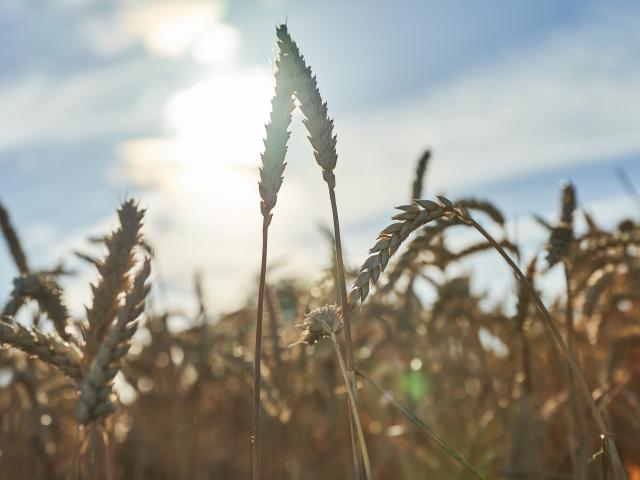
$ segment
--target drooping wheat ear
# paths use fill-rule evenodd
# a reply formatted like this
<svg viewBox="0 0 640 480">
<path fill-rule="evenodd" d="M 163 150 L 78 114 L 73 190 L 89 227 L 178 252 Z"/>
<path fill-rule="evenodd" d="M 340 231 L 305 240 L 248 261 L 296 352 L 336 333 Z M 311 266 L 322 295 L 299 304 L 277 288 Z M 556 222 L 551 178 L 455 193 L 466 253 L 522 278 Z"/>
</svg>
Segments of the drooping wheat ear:
<svg viewBox="0 0 640 480">
<path fill-rule="evenodd" d="M 573 216 L 576 206 L 576 200 L 575 189 L 571 183 L 566 182 L 561 185 L 562 190 L 561 197 L 561 213 L 559 223 L 552 227 L 547 249 L 548 253 L 546 258 L 547 262 L 550 267 L 569 256 L 571 247 L 574 239 L 573 224 Z"/>
<path fill-rule="evenodd" d="M 21 274 L 25 274 L 29 272 L 29 269 L 26 257 L 17 233 L 11 222 L 8 212 L 0 202 L 0 227 L 14 262 Z"/>
<path fill-rule="evenodd" d="M 290 36 L 286 25 L 280 25 L 277 29 L 277 35 L 282 59 L 287 73 L 295 91 L 295 95 L 300 103 L 300 108 L 305 117 L 304 123 L 309 133 L 309 140 L 314 150 L 315 158 L 323 173 L 323 178 L 331 187 L 335 186 L 335 177 L 333 171 L 337 163 L 337 156 L 336 145 L 337 139 L 333 132 L 333 121 L 328 114 L 327 104 L 322 98 L 319 91 L 316 78 L 311 69 L 306 63 L 295 42 Z"/>
<path fill-rule="evenodd" d="M 127 290 L 129 281 L 128 273 L 132 267 L 134 259 L 134 247 L 140 242 L 140 231 L 145 211 L 133 200 L 127 200 L 118 211 L 120 227 L 106 238 L 107 256 L 97 266 L 100 277 L 96 285 L 92 285 L 93 295 L 93 306 L 87 309 L 87 317 L 88 323 L 85 333 L 87 361 L 91 361 L 97 352 L 100 345 L 115 317 L 117 312 L 120 295 Z"/>
<path fill-rule="evenodd" d="M 412 185 L 412 200 L 422 198 L 423 189 L 425 172 L 429 162 L 431 155 L 431 150 L 427 149 L 422 155 L 419 159 L 416 169 L 416 173 L 414 181 Z"/>
<path fill-rule="evenodd" d="M 112 389 L 112 382 L 120 367 L 121 360 L 129 351 L 132 336 L 136 332 L 138 324 L 137 320 L 143 311 L 146 297 L 150 288 L 145 282 L 150 274 L 150 259 L 146 258 L 142 267 L 135 277 L 132 288 L 127 295 L 123 306 L 118 310 L 116 322 L 111 326 L 107 335 L 100 346 L 97 355 L 93 360 L 89 369 L 79 385 L 80 393 L 76 409 L 76 418 L 80 423 L 85 424 L 115 412 L 115 406 Z"/>
<path fill-rule="evenodd" d="M 259 188 L 261 199 L 261 209 L 263 216 L 268 218 L 277 201 L 277 195 L 282 184 L 284 171 L 286 164 L 284 160 L 287 150 L 287 143 L 290 136 L 289 127 L 294 106 L 293 91 L 289 78 L 283 71 L 283 60 L 280 55 L 275 62 L 275 94 L 271 101 L 271 110 L 269 122 L 266 126 L 266 136 L 264 142 L 264 151 L 261 156 Z"/>
<path fill-rule="evenodd" d="M 24 303 L 28 299 L 32 299 L 38 302 L 40 309 L 47 314 L 48 318 L 53 322 L 57 332 L 63 340 L 70 340 L 70 335 L 66 330 L 66 326 L 69 318 L 69 314 L 67 309 L 62 300 L 62 290 L 53 275 L 42 273 L 32 273 L 28 274 L 24 274 L 14 279 L 14 286 L 10 300 L 4 308 L 3 315 L 9 316 L 13 316 Z"/>
<path fill-rule="evenodd" d="M 396 222 L 388 226 L 379 233 L 377 242 L 370 250 L 371 256 L 360 266 L 360 272 L 354 283 L 349 296 L 349 302 L 352 309 L 360 302 L 364 302 L 371 287 L 375 286 L 381 274 L 385 269 L 389 260 L 395 253 L 403 242 L 408 238 L 410 234 L 427 223 L 444 218 L 447 213 L 447 204 L 452 208 L 451 202 L 443 197 L 438 197 L 441 203 L 437 203 L 429 200 L 415 200 L 412 204 L 396 207 L 403 212 L 392 217 Z"/>
<path fill-rule="evenodd" d="M 15 322 L 10 317 L 4 317 L 0 322 L 0 343 L 6 343 L 26 353 L 37 357 L 43 361 L 56 367 L 69 377 L 75 379 L 80 379 L 82 370 L 83 355 L 75 345 L 64 341 L 54 334 L 46 334 L 36 329 L 27 327 Z"/>
</svg>

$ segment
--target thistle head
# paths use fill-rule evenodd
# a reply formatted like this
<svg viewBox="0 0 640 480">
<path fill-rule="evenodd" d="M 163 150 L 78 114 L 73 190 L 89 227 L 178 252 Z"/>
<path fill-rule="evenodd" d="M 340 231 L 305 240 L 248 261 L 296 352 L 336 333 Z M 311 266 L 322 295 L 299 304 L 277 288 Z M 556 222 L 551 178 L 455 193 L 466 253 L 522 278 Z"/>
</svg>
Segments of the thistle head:
<svg viewBox="0 0 640 480">
<path fill-rule="evenodd" d="M 306 315 L 301 325 L 304 329 L 298 342 L 296 343 L 304 343 L 312 345 L 326 337 L 339 333 L 342 329 L 343 323 L 341 309 L 336 304 L 322 306 L 313 310 Z"/>
</svg>

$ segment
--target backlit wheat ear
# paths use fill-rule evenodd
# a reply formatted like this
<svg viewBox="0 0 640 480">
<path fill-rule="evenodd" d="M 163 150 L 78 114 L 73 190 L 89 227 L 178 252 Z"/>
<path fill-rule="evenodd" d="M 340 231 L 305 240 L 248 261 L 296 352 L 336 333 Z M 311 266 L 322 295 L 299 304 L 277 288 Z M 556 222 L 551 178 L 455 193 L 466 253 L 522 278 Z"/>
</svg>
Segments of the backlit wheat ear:
<svg viewBox="0 0 640 480">
<path fill-rule="evenodd" d="M 427 200 L 415 200 L 412 204 L 396 207 L 403 212 L 391 218 L 398 221 L 393 223 L 380 232 L 377 243 L 370 249 L 371 255 L 362 265 L 349 295 L 350 305 L 352 309 L 360 302 L 364 302 L 371 287 L 375 286 L 381 274 L 385 269 L 389 260 L 396 252 L 400 246 L 409 236 L 413 232 L 427 223 L 444 218 L 453 206 L 450 201 L 443 197 L 439 197 L 440 203 Z"/>
<path fill-rule="evenodd" d="M 74 344 L 65 342 L 56 335 L 46 334 L 36 329 L 23 326 L 13 321 L 8 317 L 4 317 L 0 322 L 0 343 L 5 343 L 26 353 L 37 357 L 43 361 L 56 367 L 68 376 L 74 379 L 80 379 L 83 359 L 82 354 Z"/>
<path fill-rule="evenodd" d="M 14 262 L 21 274 L 25 274 L 29 272 L 29 269 L 26 257 L 17 233 L 11 222 L 9 215 L 4 206 L 0 202 L 0 227 Z"/>
<path fill-rule="evenodd" d="M 574 187 L 571 183 L 567 182 L 562 185 L 561 204 L 561 213 L 559 222 L 552 228 L 547 248 L 548 254 L 546 259 L 549 266 L 553 266 L 561 260 L 568 257 L 570 253 L 570 249 L 574 239 L 573 224 L 573 216 L 576 206 L 576 196 Z"/>
<path fill-rule="evenodd" d="M 79 386 L 80 394 L 76 409 L 76 417 L 79 422 L 85 424 L 113 413 L 116 407 L 113 399 L 112 386 L 113 379 L 119 370 L 121 360 L 129 351 L 131 338 L 136 331 L 138 325 L 137 320 L 143 311 L 146 297 L 150 287 L 145 283 L 150 273 L 150 259 L 147 258 L 136 276 L 131 289 L 126 298 L 124 305 L 119 309 L 116 322 L 111 327 L 106 337 L 102 343 L 86 375 Z"/>
<path fill-rule="evenodd" d="M 70 335 L 66 330 L 66 326 L 69 318 L 69 314 L 67 309 L 62 300 L 62 290 L 53 275 L 41 273 L 22 274 L 14 280 L 14 288 L 12 292 L 10 300 L 3 311 L 3 315 L 13 316 L 24 303 L 28 299 L 32 299 L 38 302 L 40 309 L 47 314 L 48 318 L 52 321 L 60 337 L 65 340 L 70 340 Z"/>
<path fill-rule="evenodd" d="M 271 101 L 271 110 L 269 122 L 266 126 L 266 136 L 264 142 L 264 151 L 261 156 L 259 188 L 261 199 L 261 210 L 264 216 L 269 217 L 271 210 L 276 206 L 277 195 L 282 184 L 284 170 L 286 165 L 285 158 L 290 133 L 288 129 L 291 122 L 291 116 L 294 108 L 293 91 L 287 75 L 282 70 L 283 59 L 278 57 L 275 63 L 275 94 Z"/>
<path fill-rule="evenodd" d="M 309 140 L 314 150 L 314 154 L 318 164 L 322 169 L 323 177 L 331 187 L 335 186 L 335 177 L 333 171 L 337 165 L 336 137 L 333 132 L 333 121 L 328 115 L 327 103 L 321 97 L 317 84 L 317 80 L 310 67 L 306 65 L 305 61 L 296 44 L 290 36 L 286 25 L 282 25 L 277 28 L 277 34 L 283 62 L 286 67 L 286 71 L 294 88 L 296 96 L 300 103 L 300 108 L 305 117 L 304 123 L 309 133 Z"/>
<path fill-rule="evenodd" d="M 93 305 L 87 309 L 87 315 L 88 325 L 85 331 L 87 361 L 91 361 L 97 352 L 100 345 L 116 315 L 120 296 L 128 287 L 128 272 L 132 268 L 134 260 L 134 247 L 140 242 L 140 231 L 145 210 L 139 208 L 138 204 L 132 200 L 124 202 L 118 213 L 120 227 L 106 238 L 105 243 L 108 251 L 106 258 L 97 265 L 100 278 L 97 284 L 92 286 L 93 294 Z"/>
</svg>

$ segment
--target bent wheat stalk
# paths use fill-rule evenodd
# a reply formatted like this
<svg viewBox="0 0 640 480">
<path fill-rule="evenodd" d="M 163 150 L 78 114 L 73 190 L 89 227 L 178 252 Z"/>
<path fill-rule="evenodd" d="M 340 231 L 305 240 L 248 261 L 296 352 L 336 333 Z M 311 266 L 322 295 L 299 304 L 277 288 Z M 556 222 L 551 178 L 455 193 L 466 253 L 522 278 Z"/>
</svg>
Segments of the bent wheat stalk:
<svg viewBox="0 0 640 480">
<path fill-rule="evenodd" d="M 511 268 L 518 279 L 528 292 L 537 308 L 551 337 L 555 340 L 589 407 L 598 428 L 604 437 L 616 480 L 625 480 L 627 477 L 615 443 L 609 433 L 603 417 L 594 400 L 585 378 L 573 357 L 546 307 L 527 278 L 511 258 L 495 239 L 480 225 L 471 217 L 467 214 L 452 207 L 447 210 L 459 217 L 463 222 L 477 230 L 495 249 Z"/>
<path fill-rule="evenodd" d="M 277 195 L 282 184 L 284 170 L 286 165 L 284 161 L 287 149 L 287 144 L 290 134 L 288 130 L 294 105 L 293 98 L 293 93 L 288 81 L 282 71 L 282 58 L 278 57 L 275 64 L 275 77 L 276 81 L 275 94 L 271 102 L 272 108 L 269 122 L 266 126 L 266 137 L 264 141 L 265 148 L 261 158 L 259 189 L 261 200 L 261 212 L 263 217 L 262 232 L 261 266 L 260 273 L 256 325 L 254 359 L 254 379 L 253 426 L 253 480 L 259 479 L 261 474 L 261 436 L 260 413 L 261 373 L 262 332 L 267 261 L 268 229 L 272 219 L 272 211 L 277 201 Z"/>
</svg>

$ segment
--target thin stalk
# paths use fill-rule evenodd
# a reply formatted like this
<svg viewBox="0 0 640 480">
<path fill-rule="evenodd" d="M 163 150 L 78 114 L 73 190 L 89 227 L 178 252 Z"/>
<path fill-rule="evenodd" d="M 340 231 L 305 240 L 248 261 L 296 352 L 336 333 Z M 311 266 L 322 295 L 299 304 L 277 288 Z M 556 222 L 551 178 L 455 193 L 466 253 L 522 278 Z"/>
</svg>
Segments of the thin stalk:
<svg viewBox="0 0 640 480">
<path fill-rule="evenodd" d="M 261 363 L 263 310 L 266 274 L 267 259 L 268 229 L 270 217 L 268 215 L 263 217 L 262 238 L 262 252 L 257 311 L 255 349 L 254 358 L 254 392 L 253 415 L 253 479 L 257 480 L 260 478 L 261 470 L 260 466 L 261 452 L 260 398 L 261 384 Z"/>
<path fill-rule="evenodd" d="M 571 407 L 573 423 L 574 449 L 572 453 L 572 458 L 574 462 L 575 472 L 575 478 L 578 480 L 585 480 L 587 477 L 586 467 L 587 463 L 587 452 L 585 442 L 585 434 L 583 426 L 581 422 L 580 407 L 580 400 L 576 397 L 574 377 L 570 371 L 568 372 L 569 384 L 569 399 Z M 569 261 L 565 260 L 563 263 L 567 300 L 566 309 L 567 345 L 569 353 L 577 364 L 577 360 L 574 354 L 574 324 L 573 297 L 570 279 L 571 277 Z"/>
<path fill-rule="evenodd" d="M 335 191 L 335 182 L 327 181 L 331 206 L 334 231 L 334 236 L 338 282 L 344 327 L 346 354 L 346 370 L 347 374 L 353 394 L 353 399 L 349 397 L 348 403 L 355 402 L 357 398 L 357 390 L 355 374 L 355 364 L 351 331 L 350 310 L 347 294 L 341 240 L 340 228 Z M 356 428 L 355 419 L 350 412 L 350 430 L 352 448 L 352 452 L 354 459 L 354 468 L 358 477 L 360 476 L 361 468 L 361 464 L 365 460 L 360 458 L 357 452 L 355 433 Z M 349 407 L 351 413 L 354 409 L 357 413 L 357 406 L 355 403 Z"/>
<path fill-rule="evenodd" d="M 598 428 L 605 437 L 607 448 L 615 474 L 615 479 L 626 480 L 627 478 L 614 441 L 608 433 L 607 427 L 603 417 L 591 394 L 590 390 L 580 369 L 574 361 L 560 332 L 554 323 L 549 312 L 533 287 L 524 274 L 499 244 L 485 229 L 469 216 L 461 216 L 462 221 L 476 229 L 496 250 L 510 266 L 533 300 L 541 316 L 548 331 L 557 344 L 566 362 L 575 378 L 580 389 L 587 402 Z"/>
<path fill-rule="evenodd" d="M 350 402 L 349 403 L 351 410 L 353 420 L 356 428 L 357 436 L 365 472 L 366 479 L 372 479 L 370 462 L 366 442 L 360 420 L 355 401 L 355 393 L 345 367 L 345 363 L 336 338 L 333 333 L 331 337 L 336 353 L 347 391 Z"/>
<path fill-rule="evenodd" d="M 480 473 L 471 465 L 467 461 L 461 454 L 443 440 L 415 414 L 396 399 L 390 392 L 386 390 L 368 375 L 357 368 L 355 373 L 366 381 L 384 397 L 403 415 L 420 430 L 427 435 L 430 439 L 448 455 L 454 459 L 478 479 L 481 480 L 486 480 L 484 476 Z"/>
</svg>

